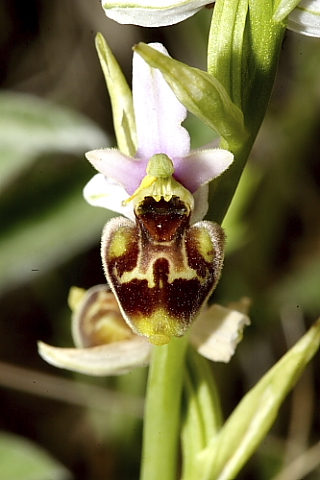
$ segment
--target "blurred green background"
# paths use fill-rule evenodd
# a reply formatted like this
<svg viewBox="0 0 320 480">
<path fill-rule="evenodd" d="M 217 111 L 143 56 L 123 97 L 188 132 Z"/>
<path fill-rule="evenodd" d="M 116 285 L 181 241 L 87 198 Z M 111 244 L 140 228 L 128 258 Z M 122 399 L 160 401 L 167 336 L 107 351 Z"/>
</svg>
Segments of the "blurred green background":
<svg viewBox="0 0 320 480">
<path fill-rule="evenodd" d="M 158 29 L 146 29 L 130 26 L 120 26 L 104 17 L 99 0 L 28 0 L 3 0 L 0 5 L 0 403 L 0 480 L 54 480 L 72 478 L 79 480 L 133 480 L 138 478 L 143 400 L 147 372 L 143 369 L 119 378 L 96 379 L 61 371 L 48 365 L 38 356 L 36 342 L 40 339 L 56 346 L 71 346 L 70 315 L 67 298 L 70 287 L 74 285 L 85 288 L 104 282 L 99 253 L 100 232 L 112 213 L 87 205 L 82 197 L 82 188 L 95 172 L 83 156 L 86 150 L 115 145 L 109 99 L 94 46 L 95 32 L 102 31 L 130 82 L 132 47 L 138 41 L 162 41 L 172 56 L 191 65 L 205 69 L 207 33 L 211 14 L 206 10 L 179 25 Z M 227 255 L 222 279 L 214 295 L 214 301 L 224 304 L 248 295 L 252 300 L 251 315 L 252 322 L 235 356 L 228 365 L 213 365 L 221 393 L 224 412 L 227 417 L 242 396 L 304 332 L 320 313 L 320 41 L 288 32 L 284 42 L 277 81 L 266 118 L 224 225 L 228 236 Z M 316 480 L 320 478 L 320 456 L 319 361 L 317 357 L 286 402 L 273 429 L 239 477 L 243 480 Z M 187 121 L 194 148 L 210 141 L 213 134 L 193 117 Z"/>
</svg>

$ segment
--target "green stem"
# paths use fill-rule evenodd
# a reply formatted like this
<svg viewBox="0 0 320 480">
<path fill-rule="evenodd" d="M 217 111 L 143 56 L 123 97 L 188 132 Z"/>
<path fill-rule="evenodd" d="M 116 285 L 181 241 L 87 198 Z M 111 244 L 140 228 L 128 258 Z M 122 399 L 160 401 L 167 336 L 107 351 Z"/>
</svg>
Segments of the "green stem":
<svg viewBox="0 0 320 480">
<path fill-rule="evenodd" d="M 179 442 L 182 388 L 184 379 L 185 357 L 186 348 L 188 341 L 188 335 L 178 339 L 172 338 L 169 344 L 159 347 L 154 347 L 152 359 L 149 373 L 144 422 L 142 463 L 140 480 L 177 480 L 177 462 Z"/>
<path fill-rule="evenodd" d="M 227 91 L 232 101 L 242 108 L 245 127 L 249 135 L 241 141 L 233 141 L 222 139 L 220 147 L 229 149 L 235 156 L 234 162 L 228 171 L 211 184 L 208 218 L 221 223 L 231 202 L 246 162 L 265 115 L 273 87 L 286 26 L 285 22 L 276 22 L 273 18 L 274 9 L 272 0 L 227 0 L 217 0 L 213 14 L 208 47 L 208 72 L 216 77 L 222 84 Z"/>
<path fill-rule="evenodd" d="M 227 212 L 237 187 L 242 173 L 250 153 L 256 137 L 256 135 L 250 135 L 246 142 L 236 145 L 232 148 L 223 141 L 219 144 L 220 148 L 226 148 L 231 150 L 234 155 L 235 159 L 231 166 L 222 176 L 217 178 L 210 184 L 209 195 L 209 209 L 207 214 L 207 218 L 221 224 Z"/>
</svg>

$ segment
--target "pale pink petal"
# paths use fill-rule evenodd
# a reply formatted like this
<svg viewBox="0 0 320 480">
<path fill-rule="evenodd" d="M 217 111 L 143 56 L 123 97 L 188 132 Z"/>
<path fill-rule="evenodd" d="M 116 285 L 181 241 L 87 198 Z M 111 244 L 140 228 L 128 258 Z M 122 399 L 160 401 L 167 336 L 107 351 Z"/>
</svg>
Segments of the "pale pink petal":
<svg viewBox="0 0 320 480">
<path fill-rule="evenodd" d="M 122 202 L 128 199 L 129 196 L 124 187 L 110 178 L 106 178 L 103 174 L 97 174 L 88 182 L 84 188 L 83 193 L 85 200 L 91 205 L 105 208 L 107 209 L 121 214 L 133 221 L 135 220 L 132 204 L 130 204 L 123 206 Z"/>
<path fill-rule="evenodd" d="M 226 150 L 220 149 L 212 149 L 210 150 L 200 150 L 191 154 L 185 158 L 174 159 L 175 172 L 174 177 L 192 193 L 196 192 L 201 186 L 209 182 L 223 173 L 232 164 L 234 157 L 232 153 Z"/>
<path fill-rule="evenodd" d="M 39 353 L 42 358 L 53 366 L 65 369 L 90 375 L 101 376 L 117 375 L 124 374 L 129 372 L 137 367 L 147 366 L 149 364 L 152 347 L 144 337 L 137 336 L 125 341 L 121 341 L 106 345 L 88 348 L 58 348 L 50 346 L 42 342 L 38 343 Z"/>
<path fill-rule="evenodd" d="M 86 157 L 90 162 L 99 172 L 123 185 L 128 194 L 132 195 L 136 189 L 137 189 L 146 173 L 146 169 L 147 161 L 143 161 L 137 158 L 131 158 L 125 155 L 116 149 L 101 149 L 87 152 Z"/>
<path fill-rule="evenodd" d="M 159 70 L 150 67 L 138 54 L 134 53 L 133 58 L 133 98 L 137 132 L 138 142 L 138 147 L 137 156 L 147 159 L 150 159 L 154 154 L 161 153 L 167 154 L 172 160 L 176 157 L 183 157 L 188 155 L 190 150 L 190 138 L 186 129 L 180 125 L 186 117 L 187 112 L 184 106 L 179 102 L 174 94 L 163 78 Z M 149 45 L 168 56 L 166 49 L 161 44 L 157 43 Z"/>
</svg>

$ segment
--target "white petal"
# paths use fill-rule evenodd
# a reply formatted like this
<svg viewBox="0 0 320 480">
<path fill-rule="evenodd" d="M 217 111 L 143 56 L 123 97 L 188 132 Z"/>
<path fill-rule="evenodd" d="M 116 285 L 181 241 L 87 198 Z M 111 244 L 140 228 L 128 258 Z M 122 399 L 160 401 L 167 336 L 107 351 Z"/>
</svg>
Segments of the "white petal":
<svg viewBox="0 0 320 480">
<path fill-rule="evenodd" d="M 122 24 L 132 24 L 147 27 L 156 27 L 174 24 L 184 20 L 198 12 L 205 5 L 212 3 L 212 0 L 178 0 L 174 1 L 170 0 L 143 0 L 128 2 L 128 0 L 118 0 L 108 1 L 102 0 L 102 5 L 108 17 Z"/>
<path fill-rule="evenodd" d="M 130 197 L 121 185 L 109 178 L 107 178 L 102 174 L 97 174 L 88 182 L 84 188 L 83 193 L 85 199 L 90 205 L 102 207 L 121 214 L 135 222 L 135 218 L 131 202 L 123 207 L 122 202 Z"/>
<path fill-rule="evenodd" d="M 302 0 L 296 8 L 290 13 L 288 21 L 288 28 L 293 31 L 307 36 L 316 37 L 320 38 L 320 0 Z"/>
<path fill-rule="evenodd" d="M 161 153 L 168 155 L 172 160 L 176 157 L 183 157 L 189 154 L 190 148 L 190 138 L 186 129 L 180 125 L 186 117 L 187 111 L 183 105 L 179 102 L 174 94 L 163 78 L 162 74 L 159 70 L 152 68 L 135 52 L 133 58 L 133 97 L 138 143 L 138 147 L 137 156 L 144 158 L 149 160 L 154 154 Z M 168 55 L 166 50 L 160 43 L 149 45 L 164 54 Z"/>
<path fill-rule="evenodd" d="M 99 172 L 121 184 L 130 195 L 137 189 L 146 173 L 147 162 L 142 160 L 142 161 L 137 158 L 132 158 L 125 155 L 117 149 L 113 149 L 102 149 L 90 151 L 85 154 L 86 157 L 95 168 Z"/>
<path fill-rule="evenodd" d="M 190 341 L 197 349 L 200 354 L 210 360 L 215 361 L 223 362 L 227 363 L 235 352 L 236 347 L 242 338 L 242 332 L 245 325 L 250 325 L 250 320 L 248 316 L 240 312 L 223 307 L 215 304 L 208 309 L 203 311 L 191 329 Z"/>
<path fill-rule="evenodd" d="M 127 341 L 123 341 L 96 347 L 79 349 L 73 348 L 58 348 L 50 346 L 42 342 L 38 342 L 39 353 L 44 360 L 56 367 L 65 369 L 90 375 L 99 376 L 118 375 L 127 373 L 137 367 L 148 366 L 150 359 L 150 355 L 152 347 L 145 338 L 139 337 L 135 337 Z"/>
<path fill-rule="evenodd" d="M 192 193 L 196 192 L 201 186 L 209 182 L 220 175 L 229 168 L 233 161 L 234 157 L 232 153 L 226 150 L 216 148 L 218 149 L 205 149 L 193 152 L 187 157 L 174 161 L 175 170 L 174 177 L 188 189 Z"/>
</svg>

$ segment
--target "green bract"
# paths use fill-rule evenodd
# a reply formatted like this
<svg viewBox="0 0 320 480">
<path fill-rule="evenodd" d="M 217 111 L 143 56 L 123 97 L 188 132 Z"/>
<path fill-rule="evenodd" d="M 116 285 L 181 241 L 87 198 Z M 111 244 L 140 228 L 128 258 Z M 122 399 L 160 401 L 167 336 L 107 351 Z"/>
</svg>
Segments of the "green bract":
<svg viewBox="0 0 320 480">
<path fill-rule="evenodd" d="M 164 55 L 145 44 L 140 43 L 135 47 L 135 51 L 151 66 L 160 70 L 169 85 L 181 103 L 191 112 L 206 123 L 228 142 L 232 144 L 242 142 L 247 136 L 244 126 L 242 112 L 231 100 L 223 85 L 213 76 L 205 72 L 182 63 Z"/>
</svg>

